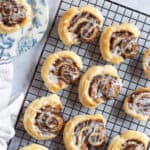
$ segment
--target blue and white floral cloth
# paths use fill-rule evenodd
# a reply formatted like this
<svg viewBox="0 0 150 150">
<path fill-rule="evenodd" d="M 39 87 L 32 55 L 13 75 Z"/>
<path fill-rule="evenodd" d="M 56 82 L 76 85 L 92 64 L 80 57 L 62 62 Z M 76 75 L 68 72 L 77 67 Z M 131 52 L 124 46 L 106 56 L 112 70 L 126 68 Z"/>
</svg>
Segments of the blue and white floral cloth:
<svg viewBox="0 0 150 150">
<path fill-rule="evenodd" d="M 0 59 L 4 59 L 20 55 L 27 51 L 31 50 L 42 38 L 47 28 L 49 20 L 49 10 L 47 2 L 47 0 L 26 0 L 26 2 L 30 5 L 31 9 L 31 18 L 28 24 L 24 27 L 16 32 L 7 34 L 0 34 Z"/>
<path fill-rule="evenodd" d="M 11 60 L 7 60 L 3 61 L 0 61 L 0 150 L 7 150 L 7 143 L 14 135 L 15 134 L 14 125 L 19 111 L 23 100 L 23 94 L 19 94 L 19 96 L 15 96 L 11 97 L 11 92 L 12 90 L 11 83 L 13 79 L 13 66 L 11 62 Z"/>
</svg>

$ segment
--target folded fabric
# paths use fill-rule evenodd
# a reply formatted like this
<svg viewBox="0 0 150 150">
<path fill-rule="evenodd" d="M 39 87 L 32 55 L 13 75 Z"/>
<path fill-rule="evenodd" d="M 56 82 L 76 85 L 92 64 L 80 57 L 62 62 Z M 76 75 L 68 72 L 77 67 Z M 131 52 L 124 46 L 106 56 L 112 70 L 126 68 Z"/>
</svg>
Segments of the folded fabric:
<svg viewBox="0 0 150 150">
<path fill-rule="evenodd" d="M 13 78 L 13 66 L 10 60 L 6 60 L 4 61 L 0 61 L 0 150 L 6 150 L 7 148 L 7 142 L 13 137 L 15 133 L 14 128 L 14 124 L 16 120 L 18 112 L 19 112 L 22 101 L 24 96 L 22 95 L 24 94 L 19 94 L 19 96 L 11 97 L 11 91 L 12 87 L 11 86 L 11 82 Z"/>
<path fill-rule="evenodd" d="M 22 93 L 18 96 L 10 99 L 12 100 L 10 101 L 14 101 L 6 107 L 1 111 L 0 112 L 0 150 L 6 150 L 7 148 L 7 143 L 14 135 L 15 134 L 14 125 L 16 121 L 16 119 L 20 109 L 24 96 Z"/>
<path fill-rule="evenodd" d="M 6 60 L 4 61 L 0 61 L 0 98 L 1 96 L 0 103 L 0 111 L 6 107 L 7 107 L 8 104 L 10 99 L 11 91 L 11 82 L 13 78 L 13 66 L 11 62 L 11 60 Z"/>
</svg>

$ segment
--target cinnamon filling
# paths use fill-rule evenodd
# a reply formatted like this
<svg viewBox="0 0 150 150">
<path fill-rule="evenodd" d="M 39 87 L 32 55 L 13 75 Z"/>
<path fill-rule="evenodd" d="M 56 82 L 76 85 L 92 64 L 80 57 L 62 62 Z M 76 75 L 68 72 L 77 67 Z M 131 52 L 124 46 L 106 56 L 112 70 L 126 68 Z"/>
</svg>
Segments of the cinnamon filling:
<svg viewBox="0 0 150 150">
<path fill-rule="evenodd" d="M 1 2 L 0 5 L 0 12 L 1 16 L 0 20 L 5 24 L 3 25 L 10 26 L 14 26 L 14 25 L 22 23 L 22 22 L 26 17 L 26 10 L 24 6 L 20 4 L 17 4 L 15 0 L 8 0 L 4 2 Z"/>
<path fill-rule="evenodd" d="M 37 112 L 37 114 L 35 118 L 35 124 L 37 128 L 40 132 L 40 133 L 44 135 L 51 134 L 58 134 L 58 133 L 61 129 L 63 125 L 63 120 L 61 112 L 61 108 L 53 108 L 50 106 L 46 106 L 42 108 Z"/>
<path fill-rule="evenodd" d="M 134 57 L 138 54 L 139 50 L 139 46 L 138 45 L 137 40 L 133 35 L 133 34 L 127 31 L 121 31 L 119 32 L 114 32 L 111 37 L 110 44 L 110 49 L 114 55 L 119 55 L 125 58 L 129 58 L 130 59 Z"/>
<path fill-rule="evenodd" d="M 139 141 L 135 140 L 128 140 L 124 145 L 123 143 L 121 150 L 145 150 L 145 147 L 143 143 Z"/>
<path fill-rule="evenodd" d="M 67 84 L 73 83 L 75 81 L 79 78 L 80 71 L 78 67 L 74 61 L 72 59 L 68 58 L 62 58 L 64 57 L 57 59 L 53 65 L 51 66 L 50 71 L 50 79 L 57 83 L 61 83 L 60 84 L 63 82 Z"/>
<path fill-rule="evenodd" d="M 94 77 L 90 84 L 89 93 L 90 97 L 94 98 L 95 101 L 98 102 L 100 98 L 108 99 L 112 99 L 116 98 L 119 94 L 121 89 L 120 83 L 117 78 L 109 75 L 99 75 Z"/>
<path fill-rule="evenodd" d="M 72 32 L 73 39 L 76 39 L 77 42 L 86 42 L 88 43 L 94 41 L 97 36 L 98 36 L 100 28 L 100 23 L 96 17 L 91 14 L 87 12 L 83 12 L 78 14 L 73 17 L 70 23 L 70 27 L 69 25 L 68 30 L 71 34 Z"/>
<path fill-rule="evenodd" d="M 149 71 L 150 69 L 150 56 L 148 56 L 146 62 L 146 66 Z"/>
<path fill-rule="evenodd" d="M 150 93 L 149 91 L 146 91 L 142 92 L 134 92 L 130 97 L 129 104 L 129 108 L 133 111 L 139 114 L 146 115 L 148 115 L 150 118 Z"/>
<path fill-rule="evenodd" d="M 74 141 L 75 145 L 77 145 L 82 150 L 87 150 L 91 148 L 98 148 L 102 146 L 104 144 L 107 137 L 106 132 L 103 121 L 101 120 L 88 120 L 83 122 L 82 122 L 77 125 L 74 132 Z"/>
</svg>

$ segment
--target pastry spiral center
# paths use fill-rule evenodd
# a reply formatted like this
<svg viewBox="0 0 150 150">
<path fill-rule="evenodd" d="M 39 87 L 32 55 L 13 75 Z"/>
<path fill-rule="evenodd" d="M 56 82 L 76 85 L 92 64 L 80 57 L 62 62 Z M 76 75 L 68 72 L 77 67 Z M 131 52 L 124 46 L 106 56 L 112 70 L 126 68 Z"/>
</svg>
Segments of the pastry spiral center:
<svg viewBox="0 0 150 150">
<path fill-rule="evenodd" d="M 91 14 L 87 12 L 81 12 L 83 13 L 76 14 L 72 19 L 70 23 L 70 27 L 69 25 L 68 30 L 71 34 L 72 32 L 73 39 L 76 39 L 78 43 L 79 42 L 91 42 L 95 40 L 95 39 L 98 35 L 100 28 L 100 22 L 96 17 Z"/>
<path fill-rule="evenodd" d="M 18 4 L 14 1 L 16 0 L 8 0 L 4 2 L 1 2 L 0 5 L 0 15 L 1 13 L 0 17 L 1 15 L 0 20 L 7 26 L 14 26 L 14 25 L 22 23 L 22 22 L 26 17 L 26 10 L 24 6 L 20 4 Z"/>
<path fill-rule="evenodd" d="M 123 143 L 121 150 L 145 150 L 144 144 L 143 143 L 136 140 L 128 140 L 124 145 Z"/>
<path fill-rule="evenodd" d="M 76 146 L 80 147 L 81 150 L 88 150 L 88 148 L 90 148 L 99 147 L 103 145 L 105 141 L 107 136 L 106 133 L 105 129 L 104 124 L 101 120 L 86 120 L 88 121 L 84 121 L 78 124 L 75 129 L 74 134 L 74 142 Z"/>
<path fill-rule="evenodd" d="M 113 99 L 119 95 L 121 88 L 120 83 L 117 78 L 114 77 L 109 75 L 98 75 L 100 76 L 95 76 L 91 82 L 90 85 L 89 91 L 89 95 L 93 98 L 98 102 L 99 98 Z"/>
<path fill-rule="evenodd" d="M 133 34 L 127 31 L 121 31 L 119 32 L 114 32 L 111 37 L 110 43 L 110 47 L 112 54 L 117 55 L 119 55 L 125 58 L 131 58 L 135 57 L 138 53 L 139 51 L 139 47 L 137 41 L 137 40 L 133 35 Z"/>
<path fill-rule="evenodd" d="M 35 124 L 38 129 L 39 129 L 40 133 L 44 134 L 43 135 L 47 134 L 46 135 L 51 133 L 56 134 L 60 131 L 63 125 L 63 120 L 61 112 L 61 109 L 60 108 L 56 109 L 57 108 L 53 108 L 50 106 L 46 106 L 42 108 L 41 108 L 37 113 L 35 120 Z"/>
<path fill-rule="evenodd" d="M 131 110 L 139 114 L 146 115 L 148 115 L 150 118 L 150 92 L 136 92 L 138 93 L 133 93 L 131 96 L 129 103 L 129 106 Z"/>
<path fill-rule="evenodd" d="M 59 58 L 59 60 L 58 58 L 52 66 L 51 65 L 50 72 L 50 80 L 51 78 L 54 82 L 62 84 L 60 83 L 63 82 L 64 82 L 68 84 L 73 82 L 78 79 L 80 71 L 76 64 L 72 59 L 68 58 Z"/>
</svg>

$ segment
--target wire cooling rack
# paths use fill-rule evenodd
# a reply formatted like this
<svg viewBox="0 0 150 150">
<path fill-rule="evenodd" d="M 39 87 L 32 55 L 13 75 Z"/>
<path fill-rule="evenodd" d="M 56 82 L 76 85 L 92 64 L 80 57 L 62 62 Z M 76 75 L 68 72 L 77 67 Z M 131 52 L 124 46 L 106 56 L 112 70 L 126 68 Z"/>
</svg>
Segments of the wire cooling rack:
<svg viewBox="0 0 150 150">
<path fill-rule="evenodd" d="M 38 141 L 30 137 L 25 131 L 23 127 L 22 120 L 24 110 L 30 102 L 39 97 L 44 96 L 50 94 L 47 89 L 44 85 L 40 75 L 41 66 L 46 57 L 50 54 L 58 51 L 65 50 L 69 49 L 75 52 L 80 56 L 81 56 L 84 64 L 84 68 L 82 72 L 83 74 L 90 66 L 97 65 L 103 65 L 107 63 L 102 60 L 100 55 L 99 48 L 99 39 L 91 44 L 82 44 L 76 45 L 69 47 L 64 46 L 60 40 L 57 33 L 57 28 L 58 22 L 60 18 L 69 7 L 74 6 L 80 6 L 88 4 L 92 5 L 102 11 L 102 13 L 105 19 L 104 26 L 108 26 L 115 23 L 130 22 L 135 24 L 141 31 L 141 37 L 139 38 L 140 52 L 139 56 L 131 60 L 127 60 L 121 64 L 117 66 L 118 71 L 121 78 L 123 82 L 123 86 L 122 90 L 120 94 L 115 100 L 106 102 L 95 109 L 88 109 L 84 107 L 79 103 L 77 90 L 78 86 L 78 83 L 75 84 L 66 89 L 65 89 L 58 93 L 64 106 L 63 113 L 64 119 L 66 121 L 75 115 L 82 114 L 92 114 L 99 113 L 103 115 L 107 120 L 106 129 L 107 129 L 108 139 L 105 146 L 101 149 L 105 150 L 108 143 L 112 137 L 123 132 L 128 129 L 137 130 L 146 133 L 150 138 L 150 121 L 144 123 L 136 120 L 125 114 L 122 108 L 123 101 L 126 96 L 132 91 L 138 87 L 142 86 L 146 87 L 150 86 L 150 82 L 146 79 L 143 73 L 142 64 L 143 51 L 150 47 L 150 16 L 145 14 L 110 1 L 106 0 L 62 0 L 59 6 L 53 25 L 46 43 L 38 63 L 30 85 L 26 95 L 25 100 L 16 124 L 16 135 L 12 140 L 9 145 L 9 150 L 17 150 L 23 146 L 33 143 L 43 144 L 51 150 L 65 150 L 62 138 L 62 132 L 55 139 L 46 141 Z"/>
</svg>

